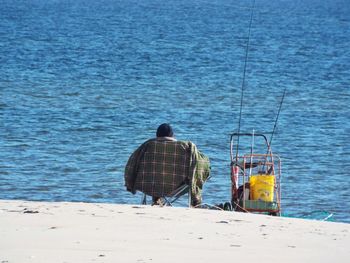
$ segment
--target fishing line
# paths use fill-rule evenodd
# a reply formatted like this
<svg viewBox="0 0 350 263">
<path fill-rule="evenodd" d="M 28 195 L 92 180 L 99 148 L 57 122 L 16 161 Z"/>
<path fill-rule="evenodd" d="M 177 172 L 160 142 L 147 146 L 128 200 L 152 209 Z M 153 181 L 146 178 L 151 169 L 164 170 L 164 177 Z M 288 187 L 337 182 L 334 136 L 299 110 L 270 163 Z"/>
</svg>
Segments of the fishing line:
<svg viewBox="0 0 350 263">
<path fill-rule="evenodd" d="M 255 0 L 253 0 L 252 6 L 251 9 L 251 13 L 249 27 L 248 36 L 245 55 L 245 61 L 244 66 L 242 83 L 241 92 L 240 109 L 238 125 L 238 134 L 236 152 L 236 162 L 238 161 L 237 159 L 238 153 L 240 136 L 239 135 L 241 127 L 242 112 L 243 104 L 244 90 L 245 82 L 246 72 L 248 57 L 250 40 L 251 30 L 253 18 L 254 11 L 255 5 Z"/>
</svg>

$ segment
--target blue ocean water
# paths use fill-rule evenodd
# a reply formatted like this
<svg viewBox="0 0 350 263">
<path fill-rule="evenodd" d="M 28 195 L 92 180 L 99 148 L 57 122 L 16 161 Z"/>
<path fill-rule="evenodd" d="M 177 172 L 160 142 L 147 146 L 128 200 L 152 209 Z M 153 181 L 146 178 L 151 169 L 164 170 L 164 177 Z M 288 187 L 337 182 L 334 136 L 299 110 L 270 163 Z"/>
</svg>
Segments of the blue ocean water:
<svg viewBox="0 0 350 263">
<path fill-rule="evenodd" d="M 171 122 L 178 139 L 191 140 L 212 159 L 212 178 L 204 187 L 204 202 L 217 203 L 230 200 L 229 157 L 229 134 L 238 128 L 240 97 L 251 7 L 251 1 L 215 0 L 148 0 L 73 0 L 0 0 L 0 199 L 12 199 L 125 203 L 140 203 L 140 195 L 134 196 L 124 190 L 123 173 L 125 164 L 132 151 L 145 140 L 155 135 L 155 130 L 160 123 Z M 252 23 L 244 96 L 241 130 L 271 132 L 284 88 L 287 92 L 272 145 L 274 152 L 281 156 L 283 163 L 282 202 L 284 213 L 289 216 L 306 217 L 319 210 L 334 214 L 333 221 L 350 223 L 350 142 L 350 2 L 346 0 L 323 1 L 311 0 L 257 0 Z"/>
</svg>

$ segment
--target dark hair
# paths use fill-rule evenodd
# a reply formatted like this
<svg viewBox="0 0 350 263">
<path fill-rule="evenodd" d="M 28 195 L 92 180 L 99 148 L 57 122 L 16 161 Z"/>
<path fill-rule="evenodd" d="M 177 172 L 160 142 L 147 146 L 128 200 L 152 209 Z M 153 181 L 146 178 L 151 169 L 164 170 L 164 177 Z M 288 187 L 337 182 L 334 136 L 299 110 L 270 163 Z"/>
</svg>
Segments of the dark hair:
<svg viewBox="0 0 350 263">
<path fill-rule="evenodd" d="M 173 134 L 173 130 L 169 123 L 164 123 L 160 125 L 157 130 L 156 135 L 158 137 L 173 137 L 174 133 Z"/>
</svg>

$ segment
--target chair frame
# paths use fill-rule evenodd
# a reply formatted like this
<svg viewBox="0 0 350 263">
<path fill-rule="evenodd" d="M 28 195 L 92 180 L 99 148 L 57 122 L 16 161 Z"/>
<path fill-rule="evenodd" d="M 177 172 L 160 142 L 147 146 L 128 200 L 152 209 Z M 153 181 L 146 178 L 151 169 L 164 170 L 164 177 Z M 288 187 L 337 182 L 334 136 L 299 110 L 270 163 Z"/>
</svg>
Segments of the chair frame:
<svg viewBox="0 0 350 263">
<path fill-rule="evenodd" d="M 163 198 L 165 202 L 164 202 L 163 206 L 173 206 L 173 203 L 177 201 L 179 198 L 187 193 L 188 195 L 188 207 L 191 207 L 191 189 L 189 184 L 183 183 L 177 188 L 168 195 L 170 196 L 164 196 L 160 197 Z M 141 200 L 141 204 L 146 205 L 147 205 L 147 196 L 144 192 Z"/>
</svg>

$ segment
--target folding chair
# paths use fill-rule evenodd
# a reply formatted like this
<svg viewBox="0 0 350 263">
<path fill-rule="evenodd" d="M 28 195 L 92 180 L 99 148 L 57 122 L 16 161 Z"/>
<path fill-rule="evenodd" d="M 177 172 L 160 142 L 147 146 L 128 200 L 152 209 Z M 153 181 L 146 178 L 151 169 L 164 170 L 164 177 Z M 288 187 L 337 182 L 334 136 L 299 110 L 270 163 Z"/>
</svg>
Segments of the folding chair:
<svg viewBox="0 0 350 263">
<path fill-rule="evenodd" d="M 191 191 L 189 185 L 184 183 L 184 184 L 181 185 L 167 196 L 160 197 L 164 200 L 164 201 L 163 205 L 168 206 L 172 206 L 174 202 L 175 202 L 181 197 L 184 195 L 188 194 L 188 207 L 191 207 Z M 145 194 L 144 193 L 142 199 L 141 203 L 144 205 L 148 204 L 147 203 L 147 195 Z"/>
<path fill-rule="evenodd" d="M 192 202 L 191 201 L 192 196 L 191 189 L 190 185 L 187 183 L 183 183 L 177 188 L 168 195 L 166 196 L 161 197 L 164 201 L 163 206 L 173 206 L 173 202 L 174 203 L 181 197 L 187 194 L 188 196 L 188 206 L 190 209 Z M 147 205 L 147 195 L 143 193 L 142 199 L 141 200 L 141 204 L 146 205 Z M 204 181 L 206 182 L 212 177 L 210 176 Z"/>
</svg>

